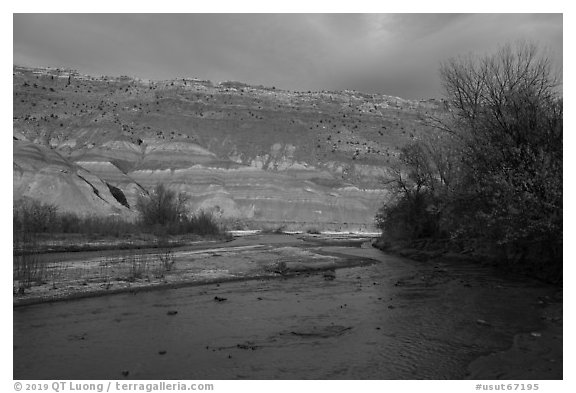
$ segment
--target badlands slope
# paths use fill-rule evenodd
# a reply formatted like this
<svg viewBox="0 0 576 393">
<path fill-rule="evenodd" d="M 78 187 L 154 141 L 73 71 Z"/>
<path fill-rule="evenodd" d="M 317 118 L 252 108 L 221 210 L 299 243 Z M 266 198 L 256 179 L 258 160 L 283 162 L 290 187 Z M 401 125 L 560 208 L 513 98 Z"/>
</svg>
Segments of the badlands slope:
<svg viewBox="0 0 576 393">
<path fill-rule="evenodd" d="M 254 226 L 285 223 L 289 227 L 314 227 L 328 229 L 372 229 L 374 216 L 385 195 L 380 179 L 388 165 L 396 160 L 399 148 L 425 131 L 424 120 L 427 114 L 442 111 L 439 101 L 410 101 L 382 95 L 368 95 L 353 91 L 331 92 L 292 92 L 231 82 L 216 83 L 195 79 L 180 79 L 168 81 L 146 81 L 125 77 L 92 77 L 61 69 L 36 69 L 13 66 L 13 199 L 29 197 L 56 204 L 60 210 L 84 214 L 135 216 L 134 206 L 138 195 L 161 183 L 190 195 L 190 208 L 209 210 L 218 215 Z"/>
</svg>

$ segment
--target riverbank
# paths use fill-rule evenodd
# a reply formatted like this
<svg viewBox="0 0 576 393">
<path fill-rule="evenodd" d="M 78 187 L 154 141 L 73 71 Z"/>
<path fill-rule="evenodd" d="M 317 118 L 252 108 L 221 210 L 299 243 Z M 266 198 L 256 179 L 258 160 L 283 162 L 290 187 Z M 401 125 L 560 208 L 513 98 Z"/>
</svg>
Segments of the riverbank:
<svg viewBox="0 0 576 393">
<path fill-rule="evenodd" d="M 320 249 L 326 245 L 359 245 L 368 239 L 358 235 L 311 235 L 263 234 L 242 234 L 233 241 L 207 241 L 190 243 L 185 246 L 151 247 L 75 252 L 48 252 L 34 256 L 36 264 L 41 271 L 41 278 L 31 283 L 29 287 L 24 288 L 18 280 L 13 283 L 13 305 L 18 306 L 123 293 L 177 288 L 215 283 L 256 279 L 267 279 L 287 277 L 304 273 L 331 271 L 341 268 L 370 264 L 375 261 L 364 258 L 350 258 Z"/>
<path fill-rule="evenodd" d="M 14 255 L 30 254 L 32 249 L 33 253 L 37 254 L 60 253 L 69 253 L 99 251 L 163 248 L 172 248 L 186 246 L 207 244 L 215 242 L 224 242 L 233 240 L 233 236 L 227 233 L 211 236 L 201 236 L 192 234 L 180 235 L 167 235 L 161 236 L 143 233 L 133 234 L 128 233 L 121 236 L 110 236 L 99 234 L 85 235 L 87 234 L 38 234 L 33 244 L 21 244 L 21 249 L 14 250 Z"/>
<path fill-rule="evenodd" d="M 510 248 L 472 241 L 457 244 L 449 240 L 428 239 L 406 240 L 391 240 L 380 237 L 373 242 L 373 246 L 381 251 L 419 261 L 433 261 L 439 258 L 444 260 L 465 261 L 496 267 L 506 273 L 519 274 L 561 287 L 563 280 L 563 268 L 561 259 L 546 264 L 541 262 L 551 255 L 543 252 L 541 244 L 537 243 L 525 246 L 521 249 L 515 248 Z"/>
</svg>

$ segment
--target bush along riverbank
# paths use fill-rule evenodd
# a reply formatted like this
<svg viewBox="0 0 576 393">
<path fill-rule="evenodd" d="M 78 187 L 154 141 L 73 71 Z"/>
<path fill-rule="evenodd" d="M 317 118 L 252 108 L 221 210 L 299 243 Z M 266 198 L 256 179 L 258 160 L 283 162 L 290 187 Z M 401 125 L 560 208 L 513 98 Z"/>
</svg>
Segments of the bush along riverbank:
<svg viewBox="0 0 576 393">
<path fill-rule="evenodd" d="M 563 195 L 563 101 L 561 83 L 545 51 L 530 43 L 506 44 L 492 55 L 457 57 L 443 63 L 439 71 L 445 90 L 447 113 L 430 115 L 428 119 L 429 132 L 403 146 L 382 180 L 390 193 L 375 217 L 377 226 L 385 235 L 378 248 L 399 252 L 414 259 L 425 259 L 455 252 L 458 258 L 474 259 L 530 275 L 549 282 L 562 283 Z M 402 244 L 396 239 L 407 239 Z"/>
</svg>

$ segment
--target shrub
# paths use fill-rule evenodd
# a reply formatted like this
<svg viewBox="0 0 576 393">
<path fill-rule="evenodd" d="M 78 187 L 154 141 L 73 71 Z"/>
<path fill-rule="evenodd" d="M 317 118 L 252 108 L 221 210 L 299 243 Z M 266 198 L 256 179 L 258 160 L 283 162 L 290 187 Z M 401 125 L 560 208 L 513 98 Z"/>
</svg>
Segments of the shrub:
<svg viewBox="0 0 576 393">
<path fill-rule="evenodd" d="M 391 238 L 398 239 L 417 239 L 429 237 L 438 237 L 439 233 L 438 222 L 437 216 L 428 210 L 427 206 L 431 205 L 430 196 L 426 194 L 421 194 L 413 200 L 403 197 L 394 203 L 386 204 L 380 208 L 376 216 L 376 226 Z"/>
<path fill-rule="evenodd" d="M 46 204 L 28 198 L 24 198 L 13 203 L 13 279 L 17 284 L 17 289 L 18 293 L 22 293 L 34 283 L 43 281 L 46 271 L 45 266 L 38 257 L 38 234 L 51 229 L 57 220 L 56 209 L 54 205 Z"/>
<path fill-rule="evenodd" d="M 162 276 L 164 272 L 168 272 L 171 271 L 175 262 L 175 259 L 173 251 L 169 249 L 165 248 L 166 249 L 161 249 L 158 254 L 158 258 L 160 263 L 161 273 Z"/>
<path fill-rule="evenodd" d="M 24 198 L 14 202 L 13 207 L 13 230 L 28 233 L 41 233 L 53 229 L 57 221 L 57 209 L 54 205 L 43 203 L 33 199 L 28 198 Z"/>
<path fill-rule="evenodd" d="M 127 252 L 122 261 L 128 266 L 128 272 L 127 281 L 135 281 L 136 279 L 140 279 L 147 275 L 150 267 L 147 255 L 143 255 L 137 254 L 137 252 L 132 249 Z"/>
<path fill-rule="evenodd" d="M 119 237 L 131 234 L 152 233 L 160 237 L 191 233 L 203 236 L 216 236 L 222 233 L 223 229 L 211 213 L 202 211 L 190 215 L 184 205 L 187 198 L 184 194 L 177 195 L 172 191 L 166 190 L 163 186 L 159 186 L 151 194 L 149 198 L 141 197 L 139 201 L 141 221 L 137 222 L 128 221 L 120 216 L 108 216 L 104 217 L 94 216 L 81 217 L 73 213 L 58 213 L 56 206 L 27 198 L 14 202 L 13 211 L 13 223 L 14 239 L 21 239 L 15 247 L 15 252 L 20 253 L 31 248 L 22 244 L 30 242 L 32 238 L 37 239 L 39 234 L 53 234 L 57 233 L 66 234 L 79 234 L 92 235 L 96 234 Z"/>
<path fill-rule="evenodd" d="M 177 193 L 166 188 L 163 184 L 158 184 L 148 196 L 143 196 L 139 197 L 136 205 L 137 210 L 139 211 L 142 223 L 149 228 L 156 234 L 162 236 L 167 234 L 172 235 L 192 233 L 202 236 L 218 235 L 223 231 L 212 214 L 204 211 L 200 211 L 194 214 L 190 213 L 187 207 L 188 197 L 185 193 Z"/>
<path fill-rule="evenodd" d="M 447 200 L 442 200 L 453 176 L 442 166 L 444 153 L 434 151 L 429 144 L 420 141 L 408 145 L 402 148 L 398 163 L 391 167 L 385 180 L 385 184 L 391 192 L 389 201 L 383 205 L 376 215 L 376 226 L 392 238 L 405 238 L 416 239 L 426 237 L 442 237 L 444 233 L 441 223 Z"/>
<path fill-rule="evenodd" d="M 136 208 L 140 214 L 141 219 L 144 224 L 149 226 L 158 224 L 163 226 L 180 222 L 186 218 L 187 212 L 186 204 L 188 200 L 186 194 L 182 193 L 176 194 L 176 192 L 168 189 L 162 184 L 158 184 L 147 196 L 140 196 L 137 200 Z"/>
<path fill-rule="evenodd" d="M 136 223 L 128 221 L 118 216 L 112 216 L 100 217 L 96 216 L 80 217 L 73 213 L 62 213 L 57 215 L 56 223 L 53 229 L 54 232 L 76 234 L 97 234 L 108 235 L 118 237 L 131 233 L 137 233 L 142 231 Z"/>
<path fill-rule="evenodd" d="M 199 212 L 185 219 L 185 227 L 187 232 L 191 232 L 202 236 L 211 235 L 217 235 L 221 233 L 221 229 L 217 222 L 211 213 L 203 211 Z"/>
<path fill-rule="evenodd" d="M 26 289 L 30 288 L 33 283 L 43 281 L 46 274 L 46 268 L 45 264 L 41 262 L 38 256 L 37 243 L 37 234 L 29 232 L 17 231 L 13 235 L 13 279 L 17 286 L 17 292 L 22 295 Z"/>
</svg>

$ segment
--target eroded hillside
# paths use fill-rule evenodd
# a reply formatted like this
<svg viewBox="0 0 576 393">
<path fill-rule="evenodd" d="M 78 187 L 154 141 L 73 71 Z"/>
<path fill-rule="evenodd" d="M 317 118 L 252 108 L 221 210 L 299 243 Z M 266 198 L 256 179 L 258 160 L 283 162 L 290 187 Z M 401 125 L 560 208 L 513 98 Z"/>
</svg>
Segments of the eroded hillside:
<svg viewBox="0 0 576 393">
<path fill-rule="evenodd" d="M 134 218 L 134 205 L 138 195 L 160 182 L 191 195 L 191 208 L 210 210 L 221 216 L 247 222 L 267 222 L 335 228 L 369 228 L 385 194 L 380 179 L 386 167 L 397 158 L 398 148 L 424 131 L 426 114 L 441 110 L 438 101 L 409 101 L 382 95 L 368 95 L 352 91 L 334 92 L 291 92 L 233 82 L 215 83 L 194 79 L 182 79 L 158 82 L 137 80 L 127 77 L 88 77 L 69 70 L 15 68 L 13 89 L 14 183 L 14 199 L 26 196 L 57 204 L 59 209 L 84 214 L 117 214 Z"/>
</svg>

